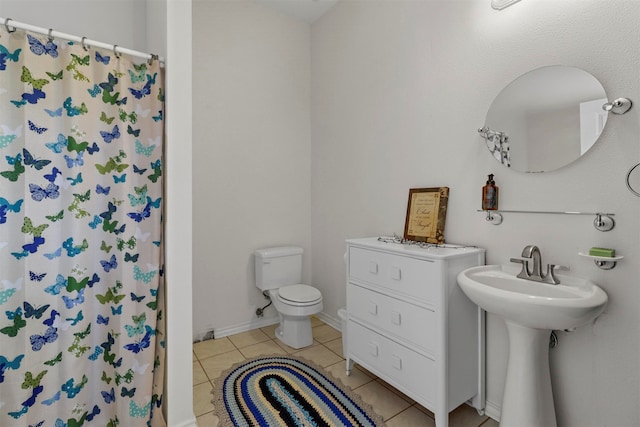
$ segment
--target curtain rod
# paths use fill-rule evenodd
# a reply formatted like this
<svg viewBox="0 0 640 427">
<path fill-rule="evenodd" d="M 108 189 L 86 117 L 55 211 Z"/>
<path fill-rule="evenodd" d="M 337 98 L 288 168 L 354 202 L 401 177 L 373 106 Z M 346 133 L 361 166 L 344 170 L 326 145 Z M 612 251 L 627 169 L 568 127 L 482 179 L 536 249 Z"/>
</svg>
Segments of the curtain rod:
<svg viewBox="0 0 640 427">
<path fill-rule="evenodd" d="M 0 25 L 4 25 L 8 32 L 12 32 L 17 29 L 21 29 L 48 36 L 50 38 L 58 38 L 75 42 L 82 44 L 83 47 L 92 46 L 101 48 L 113 51 L 114 55 L 117 56 L 124 54 L 139 58 L 145 59 L 149 61 L 159 60 L 161 66 L 164 66 L 164 59 L 154 54 L 142 52 L 94 40 L 61 32 L 16 21 L 10 18 L 4 18 L 0 17 Z"/>
</svg>

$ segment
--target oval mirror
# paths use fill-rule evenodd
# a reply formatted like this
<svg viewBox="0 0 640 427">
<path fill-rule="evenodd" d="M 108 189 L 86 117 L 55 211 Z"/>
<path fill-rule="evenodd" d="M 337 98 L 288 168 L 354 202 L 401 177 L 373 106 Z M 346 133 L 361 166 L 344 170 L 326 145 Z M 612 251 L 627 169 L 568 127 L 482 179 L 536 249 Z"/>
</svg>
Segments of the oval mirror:
<svg viewBox="0 0 640 427">
<path fill-rule="evenodd" d="M 491 105 L 486 118 L 485 126 L 479 131 L 483 136 L 492 155 L 501 163 L 516 170 L 524 172 L 538 172 L 551 171 L 562 167 L 578 159 L 594 145 L 604 128 L 609 113 L 602 108 L 608 101 L 603 85 L 592 75 L 580 69 L 566 66 L 547 66 L 529 72 L 519 77 L 501 91 Z"/>
</svg>

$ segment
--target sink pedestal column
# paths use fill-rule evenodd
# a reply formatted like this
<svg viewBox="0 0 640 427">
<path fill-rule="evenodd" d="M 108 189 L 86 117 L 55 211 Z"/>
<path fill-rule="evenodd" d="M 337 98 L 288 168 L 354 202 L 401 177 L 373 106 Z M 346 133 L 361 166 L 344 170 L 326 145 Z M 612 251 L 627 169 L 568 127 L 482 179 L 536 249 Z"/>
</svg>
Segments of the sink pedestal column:
<svg viewBox="0 0 640 427">
<path fill-rule="evenodd" d="M 510 351 L 503 398 L 500 425 L 502 427 L 557 427 L 551 384 L 549 365 L 549 348 L 550 330 L 544 330 L 534 329 L 519 325 L 506 320 L 509 337 L 509 347 Z"/>
</svg>

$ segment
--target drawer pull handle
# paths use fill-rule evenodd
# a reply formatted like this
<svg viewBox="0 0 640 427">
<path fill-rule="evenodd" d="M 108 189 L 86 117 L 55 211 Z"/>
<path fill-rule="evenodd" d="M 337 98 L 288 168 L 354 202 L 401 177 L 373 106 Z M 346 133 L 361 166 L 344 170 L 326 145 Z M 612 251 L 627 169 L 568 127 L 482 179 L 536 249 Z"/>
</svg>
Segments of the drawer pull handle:
<svg viewBox="0 0 640 427">
<path fill-rule="evenodd" d="M 391 270 L 391 278 L 394 280 L 400 281 L 402 277 L 401 271 L 402 270 L 398 267 L 393 266 Z"/>
<path fill-rule="evenodd" d="M 375 316 L 376 314 L 377 316 L 377 305 L 375 302 L 371 301 L 369 305 L 369 313 Z"/>
<path fill-rule="evenodd" d="M 400 370 L 402 370 L 402 360 L 400 357 L 396 356 L 392 356 L 392 365 L 395 369 Z"/>
<path fill-rule="evenodd" d="M 396 325 L 401 325 L 401 315 L 399 312 L 393 311 L 392 314 L 392 323 Z"/>
<path fill-rule="evenodd" d="M 378 274 L 378 264 L 375 262 L 370 262 L 369 271 L 372 274 Z"/>
<path fill-rule="evenodd" d="M 378 345 L 375 343 L 369 343 L 369 346 L 370 354 L 375 357 L 378 357 Z"/>
</svg>

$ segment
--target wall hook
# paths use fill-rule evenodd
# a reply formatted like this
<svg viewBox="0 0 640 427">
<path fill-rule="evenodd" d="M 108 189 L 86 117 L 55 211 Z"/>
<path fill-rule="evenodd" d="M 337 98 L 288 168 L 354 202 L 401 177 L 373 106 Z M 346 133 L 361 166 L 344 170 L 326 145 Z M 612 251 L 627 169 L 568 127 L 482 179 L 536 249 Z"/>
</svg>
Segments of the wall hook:
<svg viewBox="0 0 640 427">
<path fill-rule="evenodd" d="M 631 100 L 627 98 L 619 98 L 611 102 L 606 103 L 601 107 L 606 111 L 615 114 L 619 115 L 624 114 L 631 109 L 633 104 Z"/>
</svg>

